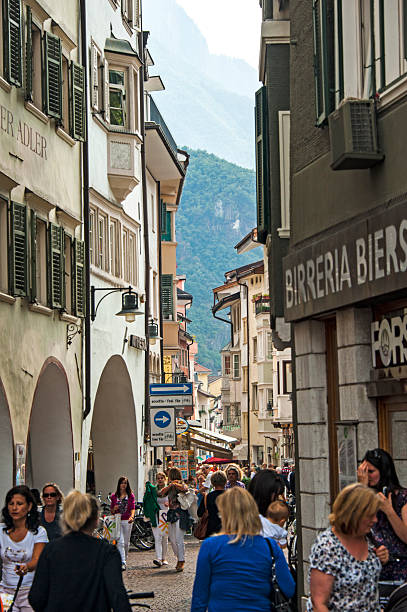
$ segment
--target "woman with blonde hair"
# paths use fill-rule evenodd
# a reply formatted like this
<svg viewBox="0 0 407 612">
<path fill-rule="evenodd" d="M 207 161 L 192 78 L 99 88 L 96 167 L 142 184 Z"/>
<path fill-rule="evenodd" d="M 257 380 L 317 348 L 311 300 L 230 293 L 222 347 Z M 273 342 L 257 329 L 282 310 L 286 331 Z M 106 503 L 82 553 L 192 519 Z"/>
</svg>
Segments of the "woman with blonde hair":
<svg viewBox="0 0 407 612">
<path fill-rule="evenodd" d="M 246 490 L 239 487 L 234 487 L 218 497 L 217 502 L 222 524 L 220 533 L 206 539 L 202 542 L 198 556 L 191 608 L 192 612 L 204 612 L 208 609 L 212 612 L 270 612 L 271 579 L 272 569 L 274 565 L 278 586 L 287 597 L 293 597 L 295 585 L 283 553 L 275 541 L 261 536 L 261 524 L 256 503 L 252 497 Z"/>
<path fill-rule="evenodd" d="M 382 502 L 373 490 L 360 483 L 354 483 L 344 488 L 338 495 L 334 502 L 330 519 L 331 527 L 321 533 L 313 544 L 310 556 L 310 597 L 307 604 L 307 611 L 325 612 L 329 610 L 345 612 L 356 610 L 374 612 L 380 612 L 378 592 L 378 582 L 381 568 L 389 559 L 388 550 L 383 546 L 374 549 L 366 537 L 377 520 L 376 515 Z"/>
<path fill-rule="evenodd" d="M 92 537 L 94 530 L 97 526 L 99 517 L 99 508 L 96 499 L 90 495 L 74 490 L 64 500 L 62 522 L 65 535 L 49 543 L 43 551 L 29 596 L 29 601 L 35 612 L 70 612 L 75 609 L 84 612 L 111 612 L 130 612 L 131 608 L 122 579 L 120 554 L 117 549 L 105 541 Z"/>
<path fill-rule="evenodd" d="M 242 471 L 238 465 L 232 463 L 227 466 L 225 473 L 227 478 L 227 482 L 224 488 L 229 489 L 235 487 L 246 488 L 242 480 L 243 475 Z"/>
<path fill-rule="evenodd" d="M 188 489 L 187 485 L 183 482 L 181 471 L 177 468 L 171 467 L 168 472 L 168 485 L 157 489 L 159 497 L 168 497 L 168 501 L 169 507 L 167 515 L 167 519 L 169 530 L 169 540 L 174 553 L 177 559 L 176 572 L 182 572 L 185 564 L 185 548 L 184 537 L 187 529 L 190 525 L 190 518 L 188 512 L 182 509 L 178 496 L 179 493 L 186 493 Z"/>
<path fill-rule="evenodd" d="M 58 485 L 54 482 L 50 482 L 45 484 L 42 490 L 42 495 L 43 507 L 40 514 L 40 523 L 46 530 L 49 541 L 61 537 L 62 533 L 60 522 L 61 507 L 64 497 L 62 492 Z"/>
</svg>

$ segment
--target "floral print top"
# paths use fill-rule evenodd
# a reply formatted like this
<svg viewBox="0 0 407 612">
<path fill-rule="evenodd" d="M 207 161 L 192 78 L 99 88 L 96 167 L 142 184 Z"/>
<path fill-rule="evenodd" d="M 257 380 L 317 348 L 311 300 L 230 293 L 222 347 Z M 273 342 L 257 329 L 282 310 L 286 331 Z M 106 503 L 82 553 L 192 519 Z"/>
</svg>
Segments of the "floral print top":
<svg viewBox="0 0 407 612">
<path fill-rule="evenodd" d="M 334 579 L 331 595 L 328 604 L 328 610 L 346 612 L 380 612 L 378 589 L 378 582 L 381 569 L 381 563 L 374 552 L 372 544 L 368 544 L 369 550 L 367 559 L 361 562 L 351 555 L 332 531 L 332 529 L 328 529 L 319 534 L 312 547 L 310 557 L 310 569 L 316 569 L 326 574 L 332 575 Z M 310 597 L 307 603 L 307 611 L 312 612 L 313 608 Z"/>
<path fill-rule="evenodd" d="M 377 514 L 377 521 L 372 529 L 372 535 L 377 546 L 383 545 L 388 548 L 390 557 L 388 563 L 384 565 L 380 576 L 381 580 L 407 580 L 407 546 L 395 533 L 386 515 L 381 510 Z M 393 495 L 394 499 L 394 507 L 397 514 L 401 519 L 401 513 L 403 506 L 407 504 L 407 489 L 400 489 L 398 493 Z"/>
</svg>

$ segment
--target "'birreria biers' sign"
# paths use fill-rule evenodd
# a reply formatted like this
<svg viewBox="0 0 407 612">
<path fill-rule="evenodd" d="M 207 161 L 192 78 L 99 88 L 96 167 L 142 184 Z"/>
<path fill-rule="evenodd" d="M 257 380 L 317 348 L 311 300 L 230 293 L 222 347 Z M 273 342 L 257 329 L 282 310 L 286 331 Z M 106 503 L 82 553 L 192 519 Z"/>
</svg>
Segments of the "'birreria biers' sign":
<svg viewBox="0 0 407 612">
<path fill-rule="evenodd" d="M 351 225 L 287 256 L 283 261 L 285 286 L 285 317 L 288 322 L 361 301 L 407 287 L 407 201 L 400 204 L 394 205 L 369 218 Z"/>
</svg>

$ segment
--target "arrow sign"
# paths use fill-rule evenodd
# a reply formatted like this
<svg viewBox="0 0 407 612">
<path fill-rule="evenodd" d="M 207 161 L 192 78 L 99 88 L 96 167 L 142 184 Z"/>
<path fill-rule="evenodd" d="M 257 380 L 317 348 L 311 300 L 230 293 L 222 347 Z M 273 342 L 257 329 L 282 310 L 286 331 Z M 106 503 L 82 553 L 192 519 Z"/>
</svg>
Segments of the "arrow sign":
<svg viewBox="0 0 407 612">
<path fill-rule="evenodd" d="M 171 446 L 175 445 L 175 408 L 160 407 L 162 408 L 150 408 L 150 442 L 151 446 Z"/>
<path fill-rule="evenodd" d="M 192 395 L 192 383 L 182 383 L 162 384 L 154 383 L 150 385 L 150 396 L 165 395 Z"/>
<path fill-rule="evenodd" d="M 154 422 L 157 426 L 161 428 L 165 428 L 168 426 L 171 421 L 171 417 L 169 413 L 163 410 L 156 413 L 154 417 Z"/>
</svg>

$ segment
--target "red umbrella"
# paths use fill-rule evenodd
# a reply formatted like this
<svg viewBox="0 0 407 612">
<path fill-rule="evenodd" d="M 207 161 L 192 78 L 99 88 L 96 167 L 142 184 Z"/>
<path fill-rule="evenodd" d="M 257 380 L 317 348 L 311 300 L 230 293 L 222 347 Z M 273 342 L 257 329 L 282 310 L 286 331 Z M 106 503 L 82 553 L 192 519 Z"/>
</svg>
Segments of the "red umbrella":
<svg viewBox="0 0 407 612">
<path fill-rule="evenodd" d="M 227 464 L 231 462 L 231 459 L 220 458 L 216 457 L 210 457 L 203 461 L 203 464 Z"/>
</svg>

